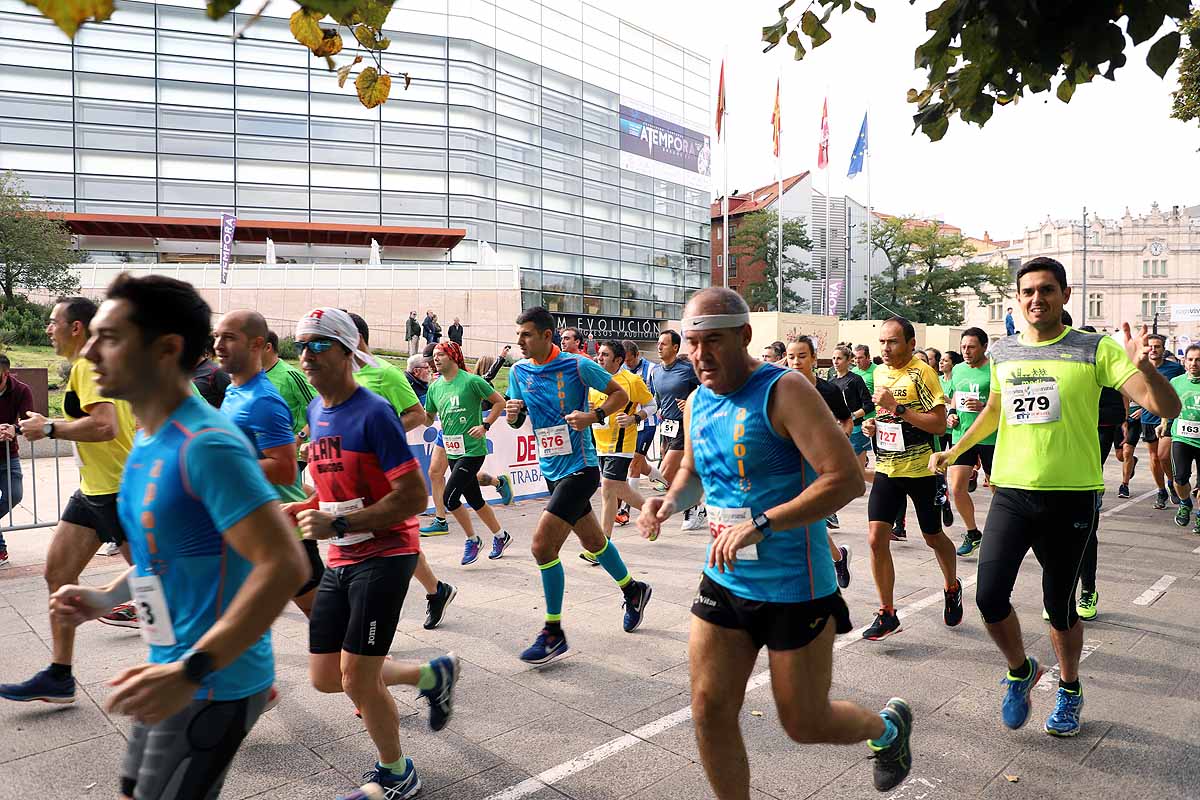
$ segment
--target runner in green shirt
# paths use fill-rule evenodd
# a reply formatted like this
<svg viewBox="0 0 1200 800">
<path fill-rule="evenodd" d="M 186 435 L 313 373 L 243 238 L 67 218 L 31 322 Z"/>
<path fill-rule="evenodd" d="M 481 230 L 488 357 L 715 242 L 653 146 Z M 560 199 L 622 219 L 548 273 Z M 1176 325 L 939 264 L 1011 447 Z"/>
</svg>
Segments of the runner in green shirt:
<svg viewBox="0 0 1200 800">
<path fill-rule="evenodd" d="M 440 377 L 430 385 L 425 402 L 426 424 L 432 426 L 439 415 L 442 421 L 442 436 L 450 470 L 443 496 L 444 505 L 465 530 L 463 565 L 469 565 L 477 560 L 482 544 L 481 539 L 475 534 L 470 516 L 462 505 L 463 497 L 493 534 L 493 544 L 489 559 L 499 559 L 512 541 L 510 534 L 502 529 L 493 511 L 483 498 L 477 477 L 487 455 L 486 433 L 504 411 L 505 401 L 482 377 L 467 372 L 461 349 L 455 342 L 446 341 L 438 344 L 434 351 L 434 362 Z M 491 406 L 486 420 L 482 418 L 481 401 L 487 401 Z"/>
<path fill-rule="evenodd" d="M 868 345 L 859 345 L 854 348 L 855 365 L 851 367 L 851 372 L 860 376 L 866 384 L 870 394 L 874 396 L 874 373 L 878 366 L 872 361 Z M 876 413 L 873 408 L 863 419 L 874 419 Z"/>
<path fill-rule="evenodd" d="M 975 327 L 965 330 L 959 342 L 964 361 L 954 366 L 947 391 L 947 398 L 951 411 L 948 417 L 952 444 L 956 445 L 970 428 L 985 406 L 990 395 L 991 379 L 991 364 L 987 356 L 988 334 L 980 328 Z M 974 505 L 970 495 L 972 474 L 978 464 L 986 475 L 991 476 L 996 434 L 993 433 L 965 452 L 950 465 L 947 472 L 950 494 L 967 530 L 957 552 L 960 557 L 969 556 L 978 549 L 982 541 L 982 534 L 976 523 Z"/>
<path fill-rule="evenodd" d="M 971 427 L 948 452 L 932 454 L 929 467 L 941 471 L 997 430 L 992 482 L 997 488 L 989 512 L 979 560 L 976 601 L 989 633 L 1008 663 L 1001 719 L 1010 730 L 1024 726 L 1031 710 L 1030 691 L 1045 671 L 1025 651 L 1020 624 L 1011 604 L 1011 594 L 1026 555 L 1032 548 L 1042 568 L 1043 603 L 1050 619 L 1050 636 L 1061 669 L 1056 704 L 1045 724 L 1045 732 L 1059 737 L 1078 734 L 1083 700 L 1078 669 L 1083 643 L 1083 627 L 1076 610 L 1075 585 L 1089 540 L 1095 536 L 1099 491 L 1103 486 L 1097 431 L 1101 387 L 1115 388 L 1160 418 L 1178 417 L 1181 405 L 1177 394 L 1149 360 L 1149 335 L 1144 325 L 1135 337 L 1125 323 L 1125 349 L 1110 337 L 1080 332 L 1063 324 L 1063 309 L 1071 295 L 1065 268 L 1056 260 L 1040 256 L 1027 262 L 1017 272 L 1017 297 L 1029 328 L 992 344 L 990 398 Z"/>
<path fill-rule="evenodd" d="M 292 415 L 293 431 L 301 441 L 307 441 L 307 409 L 312 400 L 317 394 L 302 371 L 282 360 L 278 354 L 279 342 L 278 335 L 273 331 L 268 331 L 263 356 L 263 367 L 268 379 L 276 388 L 287 404 Z"/>
<path fill-rule="evenodd" d="M 1190 345 L 1185 353 L 1184 361 L 1187 372 L 1172 379 L 1170 383 L 1181 401 L 1182 411 L 1170 424 L 1171 438 L 1171 460 L 1174 484 L 1181 501 L 1175 522 L 1181 527 L 1187 526 L 1193 507 L 1190 482 L 1193 464 L 1200 470 L 1200 345 Z M 1191 533 L 1200 534 L 1200 514 Z"/>
</svg>

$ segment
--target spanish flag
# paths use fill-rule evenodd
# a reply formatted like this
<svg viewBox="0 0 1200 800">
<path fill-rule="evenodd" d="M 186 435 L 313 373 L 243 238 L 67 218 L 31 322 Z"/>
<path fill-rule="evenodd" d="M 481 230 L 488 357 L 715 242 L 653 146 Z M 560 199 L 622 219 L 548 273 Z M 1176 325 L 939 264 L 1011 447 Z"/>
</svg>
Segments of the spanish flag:
<svg viewBox="0 0 1200 800">
<path fill-rule="evenodd" d="M 720 141 L 722 133 L 723 118 L 725 113 L 725 90 L 724 67 L 724 60 L 722 60 L 720 69 L 718 93 L 716 113 L 716 126 L 717 140 Z"/>
<path fill-rule="evenodd" d="M 773 136 L 774 154 L 777 158 L 780 154 L 781 117 L 780 102 L 780 84 L 777 79 L 777 86 L 773 114 L 772 113 Z"/>
</svg>

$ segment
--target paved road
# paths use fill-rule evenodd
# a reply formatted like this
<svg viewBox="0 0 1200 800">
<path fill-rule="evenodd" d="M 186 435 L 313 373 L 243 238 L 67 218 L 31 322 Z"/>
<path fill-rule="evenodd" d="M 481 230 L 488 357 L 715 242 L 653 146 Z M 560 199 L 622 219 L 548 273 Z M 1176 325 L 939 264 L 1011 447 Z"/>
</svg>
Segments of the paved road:
<svg viewBox="0 0 1200 800">
<path fill-rule="evenodd" d="M 576 545 L 568 544 L 565 622 L 572 649 L 570 656 L 541 670 L 528 669 L 516 657 L 540 626 L 541 586 L 527 547 L 540 502 L 528 502 L 500 512 L 518 542 L 505 559 L 461 568 L 458 532 L 423 542 L 436 571 L 460 590 L 441 630 L 422 630 L 424 599 L 415 583 L 392 650 L 397 658 L 423 659 L 449 649 L 463 656 L 466 666 L 449 729 L 433 735 L 414 691 L 397 690 L 405 751 L 416 760 L 428 798 L 696 800 L 712 796 L 700 767 L 688 713 L 686 639 L 690 607 L 706 537 L 671 528 L 655 543 L 644 542 L 628 527 L 615 536 L 635 576 L 656 588 L 645 626 L 632 636 L 620 631 L 621 596 L 604 573 L 575 558 Z M 1200 681 L 1200 538 L 1172 525 L 1173 510 L 1152 511 L 1145 469 L 1134 481 L 1134 502 L 1118 502 L 1111 492 L 1100 534 L 1101 618 L 1086 627 L 1084 730 L 1075 740 L 1054 740 L 1039 730 L 1052 702 L 1051 679 L 1036 690 L 1034 718 L 1022 732 L 1008 732 L 999 722 L 1001 663 L 973 608 L 974 585 L 967 587 L 968 616 L 957 630 L 941 624 L 941 584 L 932 554 L 918 539 L 894 545 L 903 633 L 880 644 L 842 637 L 835 660 L 834 695 L 877 707 L 893 694 L 909 698 L 916 712 L 913 776 L 888 797 L 915 800 L 966 798 L 1196 798 L 1200 793 L 1200 747 L 1194 735 L 1200 709 L 1195 687 Z M 76 672 L 84 690 L 74 706 L 0 704 L 0 798 L 113 796 L 128 724 L 100 710 L 111 674 L 141 661 L 145 650 L 136 632 L 90 624 L 79 630 Z M 330 798 L 352 787 L 375 757 L 370 741 L 345 697 L 318 694 L 306 684 L 306 622 L 291 609 L 274 626 L 281 704 L 257 724 L 234 764 L 224 797 Z M 875 798 L 866 747 L 797 746 L 782 733 L 765 680 L 755 678 L 741 720 L 750 752 L 755 798 Z M 0 680 L 23 679 L 48 662 L 46 594 L 39 574 L 49 536 L 44 531 L 13 534 L 10 549 L 18 566 L 0 572 Z M 846 593 L 856 625 L 868 624 L 876 602 L 865 560 L 865 498 L 844 510 L 838 540 L 854 548 L 855 581 Z M 1056 661 L 1040 615 L 1040 573 L 1031 556 L 1014 595 L 1031 651 L 1048 665 Z M 88 581 L 103 582 L 123 568 L 118 559 L 98 557 L 85 573 Z M 1166 576 L 1175 578 L 1160 596 L 1143 594 Z M 974 559 L 962 562 L 964 580 L 974 580 Z M 1110 460 L 1107 478 L 1115 488 L 1119 465 Z"/>
</svg>

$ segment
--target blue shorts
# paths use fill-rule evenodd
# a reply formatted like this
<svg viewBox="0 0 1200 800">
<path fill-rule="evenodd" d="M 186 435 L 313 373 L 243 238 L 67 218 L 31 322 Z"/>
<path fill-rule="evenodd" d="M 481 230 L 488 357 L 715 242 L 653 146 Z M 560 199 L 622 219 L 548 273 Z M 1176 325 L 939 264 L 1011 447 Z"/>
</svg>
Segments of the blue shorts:
<svg viewBox="0 0 1200 800">
<path fill-rule="evenodd" d="M 437 432 L 437 436 L 436 440 L 435 445 L 440 448 L 445 449 L 443 435 L 443 431 L 439 428 Z"/>
<path fill-rule="evenodd" d="M 636 447 L 636 452 L 644 456 L 647 454 L 657 433 L 657 426 L 648 426 L 638 431 Z"/>
<path fill-rule="evenodd" d="M 872 449 L 870 439 L 863 434 L 861 425 L 855 425 L 849 436 L 849 440 L 856 455 L 868 452 Z"/>
</svg>

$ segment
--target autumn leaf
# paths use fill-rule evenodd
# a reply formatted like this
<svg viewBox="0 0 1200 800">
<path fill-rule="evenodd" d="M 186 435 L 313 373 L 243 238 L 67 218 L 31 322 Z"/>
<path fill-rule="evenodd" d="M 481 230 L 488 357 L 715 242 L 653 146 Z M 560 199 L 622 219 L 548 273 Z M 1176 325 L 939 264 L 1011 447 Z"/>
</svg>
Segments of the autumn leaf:
<svg viewBox="0 0 1200 800">
<path fill-rule="evenodd" d="M 240 0 L 208 0 L 206 12 L 209 18 L 217 20 L 223 17 L 239 5 Z"/>
<path fill-rule="evenodd" d="M 290 18 L 290 30 L 296 41 L 314 51 L 323 44 L 323 32 L 317 21 L 323 18 L 324 14 L 301 8 L 292 14 Z"/>
<path fill-rule="evenodd" d="M 334 55 L 340 52 L 343 48 L 343 41 L 339 33 L 333 29 L 322 29 L 323 37 L 321 44 L 317 47 L 312 49 L 314 55 L 320 57 L 326 57 Z"/>
<path fill-rule="evenodd" d="M 43 15 L 51 20 L 70 37 L 73 37 L 82 23 L 88 20 L 103 21 L 110 18 L 114 10 L 113 0 L 26 0 L 27 3 L 37 8 Z"/>
<path fill-rule="evenodd" d="M 342 66 L 337 69 L 338 81 L 339 88 L 343 88 L 346 81 L 347 81 L 351 71 L 355 65 L 359 63 L 363 60 L 362 56 L 356 56 L 354 60 Z"/>
<path fill-rule="evenodd" d="M 368 67 L 359 74 L 355 82 L 357 93 L 363 105 L 367 108 L 373 108 L 385 102 L 390 94 L 391 78 L 387 74 L 382 75 L 373 67 Z"/>
<path fill-rule="evenodd" d="M 386 49 L 390 46 L 390 39 L 384 38 L 379 38 L 380 31 L 366 24 L 360 24 L 353 29 L 356 39 L 365 47 L 371 50 L 379 51 Z"/>
</svg>

